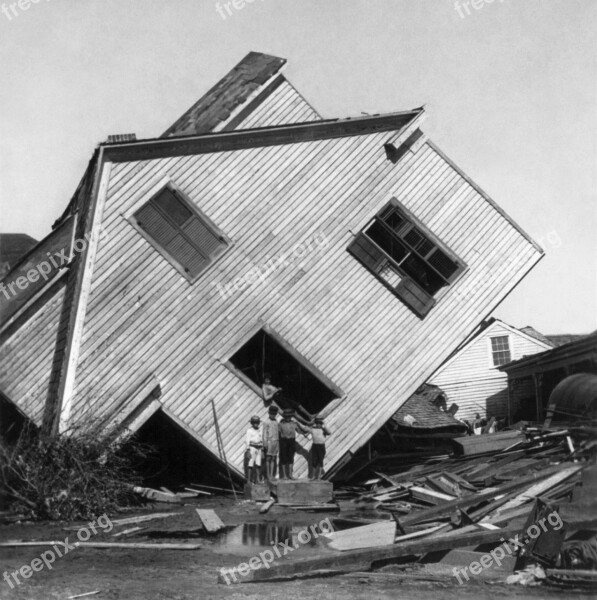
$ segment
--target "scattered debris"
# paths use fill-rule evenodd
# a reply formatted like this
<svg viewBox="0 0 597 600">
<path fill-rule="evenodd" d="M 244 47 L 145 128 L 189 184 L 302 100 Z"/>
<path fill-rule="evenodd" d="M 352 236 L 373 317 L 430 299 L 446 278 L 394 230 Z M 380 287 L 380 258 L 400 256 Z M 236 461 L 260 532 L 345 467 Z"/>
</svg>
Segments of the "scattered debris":
<svg viewBox="0 0 597 600">
<path fill-rule="evenodd" d="M 133 491 L 147 499 L 157 502 L 176 503 L 181 503 L 181 499 L 178 495 L 170 493 L 160 491 L 149 488 L 138 486 L 134 486 Z"/>
<path fill-rule="evenodd" d="M 271 507 L 272 507 L 275 502 L 275 498 L 272 498 L 266 502 L 260 509 L 259 512 L 262 514 L 267 513 Z"/>
</svg>

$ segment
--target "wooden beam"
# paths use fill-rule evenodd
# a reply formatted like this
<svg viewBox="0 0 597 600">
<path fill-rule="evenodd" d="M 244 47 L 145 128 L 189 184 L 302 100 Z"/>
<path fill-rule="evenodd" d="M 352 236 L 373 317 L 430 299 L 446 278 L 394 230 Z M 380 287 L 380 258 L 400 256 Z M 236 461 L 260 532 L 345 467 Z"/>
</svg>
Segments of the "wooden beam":
<svg viewBox="0 0 597 600">
<path fill-rule="evenodd" d="M 403 525 L 407 525 L 417 523 L 439 517 L 447 516 L 452 512 L 456 510 L 472 506 L 494 499 L 495 497 L 529 485 L 529 481 L 525 480 L 521 481 L 517 481 L 502 485 L 496 488 L 468 496 L 430 508 L 408 516 L 401 521 Z M 546 478 L 555 472 L 561 471 L 561 466 L 555 466 L 550 469 L 546 469 L 539 474 L 533 473 L 531 477 L 535 480 L 541 480 Z"/>
<path fill-rule="evenodd" d="M 329 574 L 355 570 L 356 567 L 364 566 L 368 568 L 375 562 L 395 559 L 407 556 L 423 555 L 433 551 L 448 550 L 461 547 L 476 546 L 481 544 L 498 542 L 503 538 L 511 537 L 520 532 L 520 527 L 512 527 L 491 531 L 475 532 L 463 535 L 459 534 L 447 535 L 439 539 L 432 537 L 422 540 L 407 541 L 374 549 L 356 550 L 337 554 L 274 562 L 266 568 L 250 569 L 247 564 L 246 575 L 242 575 L 235 569 L 221 569 L 218 578 L 218 583 L 242 583 L 246 582 L 288 579 L 307 574 L 315 575 L 319 571 L 325 570 Z"/>
</svg>

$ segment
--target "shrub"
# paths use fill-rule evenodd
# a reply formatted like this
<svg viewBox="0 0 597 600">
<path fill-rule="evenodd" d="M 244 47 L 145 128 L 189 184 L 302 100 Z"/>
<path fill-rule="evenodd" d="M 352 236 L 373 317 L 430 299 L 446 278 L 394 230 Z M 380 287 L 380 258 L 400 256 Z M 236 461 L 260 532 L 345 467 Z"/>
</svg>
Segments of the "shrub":
<svg viewBox="0 0 597 600">
<path fill-rule="evenodd" d="M 25 429 L 16 441 L 10 442 L 0 436 L 0 481 L 8 507 L 32 519 L 72 520 L 93 518 L 104 513 L 117 511 L 120 507 L 139 503 L 138 497 L 132 492 L 131 485 L 139 484 L 139 477 L 133 469 L 133 462 L 146 455 L 149 449 L 129 440 L 126 445 L 126 453 L 120 451 L 117 445 L 107 443 L 100 437 L 90 432 L 68 432 L 52 437 L 42 437 L 30 429 Z"/>
</svg>

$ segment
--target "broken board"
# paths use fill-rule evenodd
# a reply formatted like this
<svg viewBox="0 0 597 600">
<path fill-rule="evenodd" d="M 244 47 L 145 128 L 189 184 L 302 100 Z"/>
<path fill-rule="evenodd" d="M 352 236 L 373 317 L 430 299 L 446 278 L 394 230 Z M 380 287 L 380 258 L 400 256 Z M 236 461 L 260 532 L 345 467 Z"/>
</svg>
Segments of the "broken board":
<svg viewBox="0 0 597 600">
<path fill-rule="evenodd" d="M 390 520 L 351 528 L 334 532 L 328 545 L 331 549 L 343 551 L 382 546 L 393 544 L 394 542 L 396 530 L 396 522 Z"/>
<path fill-rule="evenodd" d="M 280 480 L 272 484 L 272 491 L 277 497 L 277 503 L 281 505 L 310 505 L 330 503 L 333 499 L 333 483 L 321 480 L 314 480 L 300 479 L 298 480 Z"/>
<path fill-rule="evenodd" d="M 206 531 L 210 533 L 214 533 L 224 528 L 225 526 L 214 510 L 210 509 L 195 509 Z"/>
</svg>

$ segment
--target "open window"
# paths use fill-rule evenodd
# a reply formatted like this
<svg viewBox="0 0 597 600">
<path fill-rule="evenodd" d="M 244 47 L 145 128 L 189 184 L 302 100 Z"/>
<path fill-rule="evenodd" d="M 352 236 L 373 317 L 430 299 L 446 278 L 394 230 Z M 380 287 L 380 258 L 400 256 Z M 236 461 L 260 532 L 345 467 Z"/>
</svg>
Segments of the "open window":
<svg viewBox="0 0 597 600">
<path fill-rule="evenodd" d="M 459 259 L 423 224 L 394 198 L 390 202 L 371 220 L 349 245 L 348 251 L 388 287 L 399 298 L 420 317 L 424 317 L 436 302 L 435 295 L 444 287 L 451 285 L 467 266 Z"/>
<path fill-rule="evenodd" d="M 275 401 L 281 409 L 292 408 L 300 416 L 307 420 L 321 411 L 334 400 L 343 396 L 342 391 L 279 336 L 267 326 L 258 331 L 230 357 L 227 366 L 256 392 L 262 395 L 262 388 L 265 378 L 269 375 L 272 385 L 282 389 L 275 397 Z"/>
<path fill-rule="evenodd" d="M 229 247 L 230 242 L 217 227 L 177 190 L 171 185 L 167 185 L 138 210 L 133 214 L 134 221 L 152 244 L 180 271 L 191 281 L 195 280 Z"/>
</svg>

